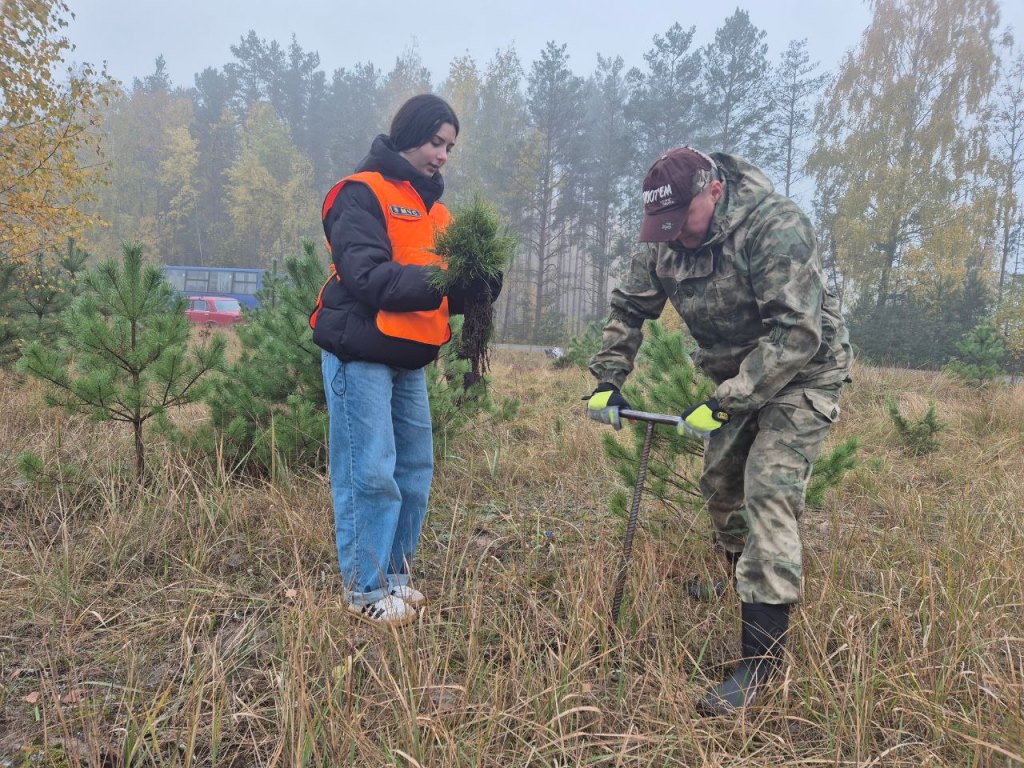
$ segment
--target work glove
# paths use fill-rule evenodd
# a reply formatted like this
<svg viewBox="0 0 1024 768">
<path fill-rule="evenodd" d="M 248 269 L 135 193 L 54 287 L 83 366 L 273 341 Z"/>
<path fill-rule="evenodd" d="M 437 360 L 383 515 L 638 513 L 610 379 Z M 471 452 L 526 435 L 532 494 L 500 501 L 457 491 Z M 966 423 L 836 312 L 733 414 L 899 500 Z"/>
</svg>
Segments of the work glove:
<svg viewBox="0 0 1024 768">
<path fill-rule="evenodd" d="M 477 276 L 465 282 L 460 281 L 452 285 L 448 290 L 449 310 L 451 314 L 462 314 L 466 303 L 468 299 L 483 296 L 485 292 L 489 293 L 491 302 L 495 301 L 500 293 L 503 285 L 503 275 L 500 271 L 492 276 Z"/>
<path fill-rule="evenodd" d="M 619 410 L 632 408 L 622 395 L 619 388 L 609 383 L 603 383 L 598 385 L 591 395 L 583 398 L 587 403 L 587 413 L 588 417 L 599 422 L 612 425 L 616 430 L 620 430 L 622 426 Z"/>
<path fill-rule="evenodd" d="M 723 425 L 729 421 L 730 417 L 728 413 L 722 409 L 717 399 L 713 398 L 689 408 L 681 415 L 681 419 L 677 427 L 677 432 L 680 436 L 703 439 L 709 436 Z"/>
<path fill-rule="evenodd" d="M 496 274 L 476 279 L 481 282 L 475 287 L 481 292 L 486 288 L 490 296 L 492 302 L 496 300 L 500 294 L 503 286 L 503 272 L 499 271 Z"/>
</svg>

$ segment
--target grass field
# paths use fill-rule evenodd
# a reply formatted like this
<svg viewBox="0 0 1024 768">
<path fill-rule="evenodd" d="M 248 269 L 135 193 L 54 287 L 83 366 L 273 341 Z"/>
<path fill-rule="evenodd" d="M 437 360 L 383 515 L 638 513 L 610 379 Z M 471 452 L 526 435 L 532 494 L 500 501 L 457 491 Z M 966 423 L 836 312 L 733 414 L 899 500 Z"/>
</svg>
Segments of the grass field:
<svg viewBox="0 0 1024 768">
<path fill-rule="evenodd" d="M 584 419 L 580 397 L 593 387 L 584 372 L 552 370 L 542 355 L 499 351 L 493 357 L 493 393 L 522 401 L 515 421 L 482 421 L 448 445 L 436 471 L 430 514 L 414 573 L 431 602 L 419 624 L 396 631 L 380 631 L 350 620 L 340 599 L 327 478 L 288 475 L 270 485 L 205 471 L 154 441 L 149 466 L 159 468 L 151 486 L 141 491 L 129 481 L 132 455 L 128 432 L 46 410 L 38 384 L 0 377 L 0 766 L 819 766 L 1024 766 L 1024 389 L 977 392 L 931 374 L 857 368 L 830 444 L 856 434 L 861 438 L 860 464 L 821 509 L 805 514 L 805 599 L 795 618 L 786 674 L 761 705 L 734 719 L 700 719 L 693 710 L 694 696 L 738 654 L 738 606 L 731 594 L 717 605 L 688 602 L 682 586 L 691 575 L 716 572 L 706 515 L 681 516 L 645 501 L 619 631 L 609 629 L 608 616 L 623 523 L 605 510 L 616 481 L 600 447 L 601 426 Z M 909 416 L 919 417 L 933 400 L 945 429 L 938 453 L 916 458 L 902 449 L 884 404 L 891 396 Z M 51 483 L 29 488 L 18 479 L 14 456 L 30 448 L 45 455 Z"/>
</svg>

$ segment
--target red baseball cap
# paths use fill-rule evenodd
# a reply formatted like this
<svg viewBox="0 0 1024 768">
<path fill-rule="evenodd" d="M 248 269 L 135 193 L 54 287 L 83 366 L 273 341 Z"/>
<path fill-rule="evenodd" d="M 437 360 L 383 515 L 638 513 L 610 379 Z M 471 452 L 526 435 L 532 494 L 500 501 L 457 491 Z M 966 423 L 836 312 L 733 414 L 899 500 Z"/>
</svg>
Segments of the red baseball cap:
<svg viewBox="0 0 1024 768">
<path fill-rule="evenodd" d="M 642 188 L 644 215 L 639 238 L 640 242 L 669 242 L 678 237 L 685 223 L 690 202 L 708 186 L 713 176 L 714 163 L 704 154 L 687 146 L 667 152 L 659 157 L 646 174 Z"/>
</svg>

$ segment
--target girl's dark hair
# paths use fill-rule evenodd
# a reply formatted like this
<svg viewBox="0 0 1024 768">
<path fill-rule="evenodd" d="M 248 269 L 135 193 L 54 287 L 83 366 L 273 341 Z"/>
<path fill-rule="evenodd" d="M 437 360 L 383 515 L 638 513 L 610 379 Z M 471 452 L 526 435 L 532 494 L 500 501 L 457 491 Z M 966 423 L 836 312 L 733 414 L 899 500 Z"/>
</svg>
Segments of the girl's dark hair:
<svg viewBox="0 0 1024 768">
<path fill-rule="evenodd" d="M 443 99 L 432 94 L 421 94 L 411 98 L 403 104 L 393 118 L 390 130 L 390 138 L 396 151 L 403 151 L 421 146 L 431 140 L 444 123 L 452 123 L 457 135 L 460 127 L 458 119 L 450 105 Z"/>
</svg>

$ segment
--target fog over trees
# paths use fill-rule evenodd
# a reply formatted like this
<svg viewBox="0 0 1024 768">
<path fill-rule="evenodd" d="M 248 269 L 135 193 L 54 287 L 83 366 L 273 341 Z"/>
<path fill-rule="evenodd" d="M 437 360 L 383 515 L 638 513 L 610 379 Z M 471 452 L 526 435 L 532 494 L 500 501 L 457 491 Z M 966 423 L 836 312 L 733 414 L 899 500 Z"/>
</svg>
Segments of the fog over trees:
<svg viewBox="0 0 1024 768">
<path fill-rule="evenodd" d="M 125 240 L 140 240 L 150 258 L 165 264 L 266 267 L 300 252 L 304 236 L 322 242 L 319 206 L 331 184 L 351 172 L 404 99 L 429 90 L 451 100 L 463 127 L 446 170 L 446 203 L 454 207 L 479 195 L 495 204 L 520 241 L 498 308 L 498 333 L 507 341 L 562 343 L 605 315 L 609 288 L 637 242 L 642 174 L 661 151 L 681 144 L 742 155 L 765 170 L 778 189 L 796 198 L 814 219 L 831 286 L 840 297 L 857 345 L 869 357 L 916 365 L 941 365 L 963 335 L 984 320 L 994 320 L 1012 353 L 1021 358 L 1024 342 L 1021 191 L 1024 186 L 1024 59 L 1000 24 L 996 0 L 877 0 L 859 43 L 829 72 L 810 58 L 806 40 L 771 41 L 784 52 L 772 61 L 766 36 L 739 7 L 698 47 L 696 29 L 677 23 L 654 37 L 640 67 L 628 68 L 614 52 L 586 63 L 560 42 L 551 41 L 529 62 L 513 47 L 496 50 L 488 62 L 457 56 L 438 83 L 412 48 L 389 64 L 360 61 L 328 73 L 298 39 L 268 41 L 251 31 L 231 47 L 231 61 L 210 63 L 190 84 L 170 82 L 163 57 L 108 103 L 96 102 L 105 180 L 80 207 L 82 220 L 103 220 L 80 243 L 92 254 L 111 257 Z"/>
</svg>

